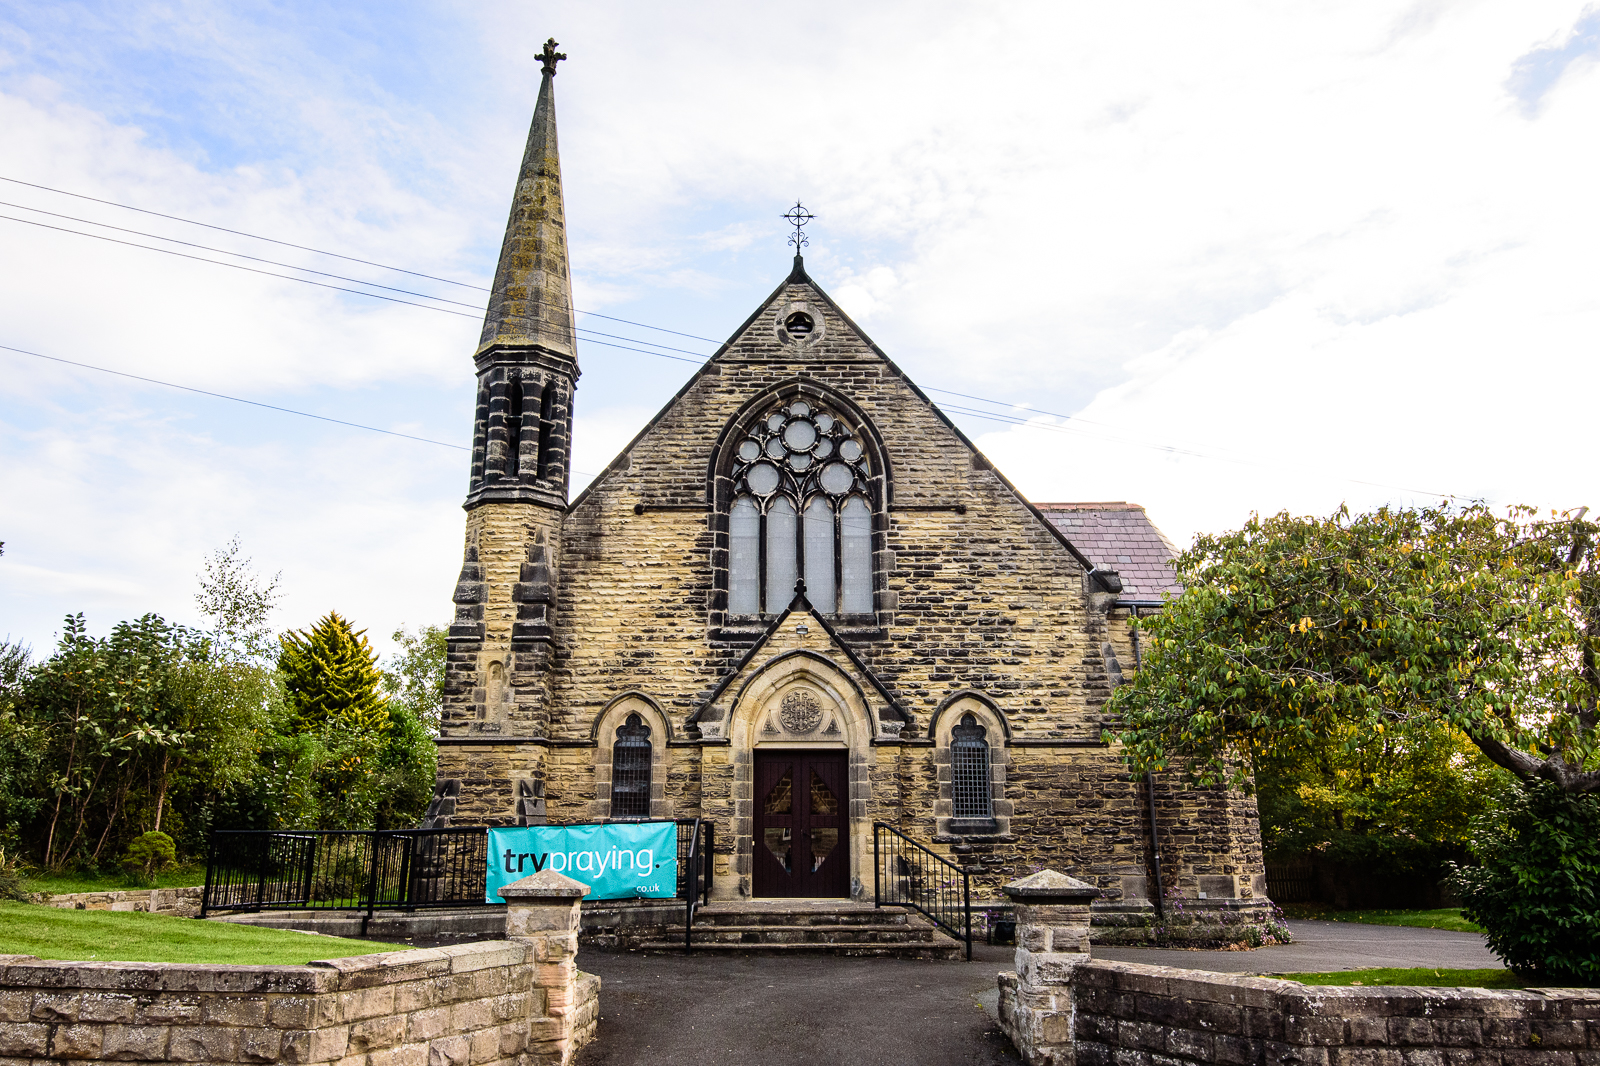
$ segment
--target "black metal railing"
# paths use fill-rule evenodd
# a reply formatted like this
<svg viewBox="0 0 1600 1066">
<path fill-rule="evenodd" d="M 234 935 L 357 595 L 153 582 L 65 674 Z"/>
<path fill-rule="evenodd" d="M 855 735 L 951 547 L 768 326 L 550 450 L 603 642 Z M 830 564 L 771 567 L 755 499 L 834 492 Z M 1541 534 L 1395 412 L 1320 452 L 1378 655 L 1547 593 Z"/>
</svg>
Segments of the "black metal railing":
<svg viewBox="0 0 1600 1066">
<path fill-rule="evenodd" d="M 486 906 L 487 832 L 484 826 L 425 830 L 369 831 L 312 830 L 290 831 L 216 830 L 211 835 L 201 917 L 215 911 L 252 911 L 290 909 L 363 911 L 362 932 L 375 910 Z M 689 901 L 710 894 L 712 825 L 695 820 L 677 820 L 678 898 Z"/>
<path fill-rule="evenodd" d="M 965 942 L 967 961 L 972 959 L 972 921 L 970 875 L 967 869 L 940 855 L 886 823 L 874 822 L 874 885 L 876 906 L 897 905 L 916 910 L 954 938 Z"/>
<path fill-rule="evenodd" d="M 714 825 L 695 818 L 685 853 L 683 832 L 679 832 L 680 852 L 679 872 L 683 876 L 682 895 L 685 901 L 685 954 L 692 953 L 692 927 L 696 909 L 708 900 L 713 873 L 712 850 Z"/>
<path fill-rule="evenodd" d="M 216 831 L 212 834 L 201 915 L 214 911 L 258 911 L 266 909 L 364 910 L 363 930 L 374 909 L 457 907 L 484 904 L 487 864 L 485 829 L 475 828 L 390 831 Z"/>
</svg>

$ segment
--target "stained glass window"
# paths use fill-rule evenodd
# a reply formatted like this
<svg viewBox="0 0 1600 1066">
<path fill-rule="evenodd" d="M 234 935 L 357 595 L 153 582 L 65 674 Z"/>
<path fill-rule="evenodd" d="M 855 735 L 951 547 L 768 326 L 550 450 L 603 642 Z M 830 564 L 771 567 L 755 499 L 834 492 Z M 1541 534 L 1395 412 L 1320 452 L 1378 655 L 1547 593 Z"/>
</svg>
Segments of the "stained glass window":
<svg viewBox="0 0 1600 1066">
<path fill-rule="evenodd" d="M 732 615 L 776 614 L 789 607 L 797 578 L 804 576 L 809 602 L 824 614 L 870 614 L 873 609 L 872 537 L 872 472 L 862 435 L 844 420 L 814 401 L 795 399 L 766 410 L 747 427 L 735 445 L 734 495 L 729 512 L 728 611 Z"/>
</svg>

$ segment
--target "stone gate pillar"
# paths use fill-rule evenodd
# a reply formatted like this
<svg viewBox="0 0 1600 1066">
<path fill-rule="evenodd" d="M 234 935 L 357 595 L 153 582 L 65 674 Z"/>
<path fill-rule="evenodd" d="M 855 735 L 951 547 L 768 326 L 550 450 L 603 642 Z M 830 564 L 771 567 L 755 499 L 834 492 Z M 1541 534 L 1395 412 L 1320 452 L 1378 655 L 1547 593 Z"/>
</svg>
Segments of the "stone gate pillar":
<svg viewBox="0 0 1600 1066">
<path fill-rule="evenodd" d="M 544 1066 L 566 1066 L 580 1048 L 596 1035 L 600 978 L 579 971 L 576 964 L 581 900 L 589 891 L 589 886 L 547 869 L 503 887 L 499 894 L 507 901 L 506 940 L 525 943 L 529 948 L 527 964 L 532 969 L 531 992 L 536 1001 L 531 1006 L 527 1047 L 531 1061 Z"/>
<path fill-rule="evenodd" d="M 1050 869 L 1003 885 L 1003 890 L 1015 903 L 1017 949 L 1014 972 L 999 974 L 1001 1027 L 1029 1066 L 1071 1066 L 1075 1061 L 1073 1045 L 1072 979 L 1076 967 L 1090 958 L 1090 902 L 1100 894 L 1097 888 Z"/>
</svg>

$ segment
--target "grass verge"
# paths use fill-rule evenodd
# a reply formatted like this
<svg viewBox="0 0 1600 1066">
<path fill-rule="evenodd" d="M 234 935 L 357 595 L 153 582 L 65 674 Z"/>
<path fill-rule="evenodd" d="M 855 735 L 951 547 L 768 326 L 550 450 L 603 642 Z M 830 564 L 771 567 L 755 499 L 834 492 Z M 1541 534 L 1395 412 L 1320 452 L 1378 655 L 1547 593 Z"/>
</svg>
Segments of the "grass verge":
<svg viewBox="0 0 1600 1066">
<path fill-rule="evenodd" d="M 296 932 L 132 912 L 67 910 L 19 903 L 0 903 L 0 954 L 23 954 L 51 960 L 204 963 L 248 965 L 300 965 L 310 961 L 408 949 L 406 945 L 309 935 Z"/>
<path fill-rule="evenodd" d="M 1375 968 L 1327 973 L 1286 973 L 1269 975 L 1310 985 L 1335 986 L 1384 986 L 1493 988 L 1516 989 L 1527 987 L 1527 983 L 1508 970 L 1496 969 Z"/>
<path fill-rule="evenodd" d="M 34 871 L 24 878 L 23 890 L 30 892 L 54 894 L 136 890 L 154 887 L 165 888 L 203 886 L 205 879 L 205 866 L 200 864 L 181 866 L 156 874 L 153 884 L 139 884 L 119 873 L 112 873 L 88 875 L 74 872 Z"/>
<path fill-rule="evenodd" d="M 1289 904 L 1282 907 L 1286 917 L 1294 919 L 1311 919 L 1366 924 L 1428 928 L 1467 932 L 1483 932 L 1482 928 L 1464 919 L 1459 908 L 1447 908 L 1416 910 L 1337 910 L 1320 904 Z"/>
</svg>

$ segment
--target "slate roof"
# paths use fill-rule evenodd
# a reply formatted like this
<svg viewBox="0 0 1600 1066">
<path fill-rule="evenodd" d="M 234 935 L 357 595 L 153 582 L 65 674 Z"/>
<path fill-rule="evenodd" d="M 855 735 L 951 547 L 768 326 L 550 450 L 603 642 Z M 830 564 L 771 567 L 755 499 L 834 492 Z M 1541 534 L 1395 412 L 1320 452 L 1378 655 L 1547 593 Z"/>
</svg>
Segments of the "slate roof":
<svg viewBox="0 0 1600 1066">
<path fill-rule="evenodd" d="M 1150 520 L 1141 505 L 1118 501 L 1114 502 L 1063 502 L 1034 504 L 1071 542 L 1099 568 L 1117 570 L 1123 583 L 1121 598 L 1159 600 L 1165 592 L 1178 593 L 1180 589 L 1169 560 L 1179 553 L 1174 545 Z"/>
</svg>

